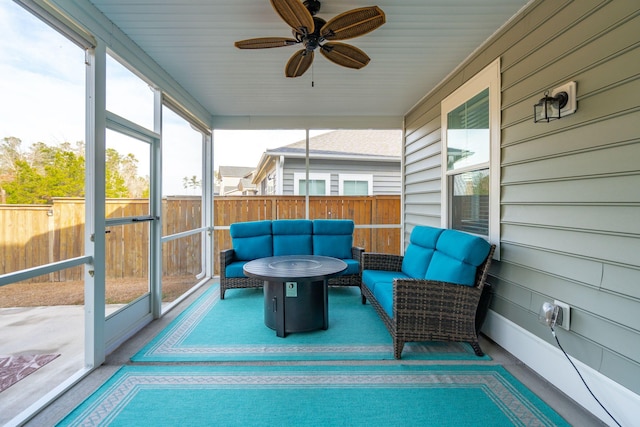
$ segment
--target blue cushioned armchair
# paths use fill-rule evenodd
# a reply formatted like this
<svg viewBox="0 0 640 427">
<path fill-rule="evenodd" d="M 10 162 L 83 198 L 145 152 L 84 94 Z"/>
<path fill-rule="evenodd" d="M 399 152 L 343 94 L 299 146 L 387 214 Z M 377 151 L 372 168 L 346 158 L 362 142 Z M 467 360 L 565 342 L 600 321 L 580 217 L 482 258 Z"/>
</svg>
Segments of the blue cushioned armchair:
<svg viewBox="0 0 640 427">
<path fill-rule="evenodd" d="M 353 247 L 353 234 L 355 226 L 352 220 L 325 220 L 283 219 L 245 222 L 231 224 L 230 229 L 233 248 L 222 250 L 220 254 L 220 298 L 224 299 L 226 289 L 238 288 L 263 287 L 263 282 L 258 279 L 250 278 L 244 275 L 243 267 L 246 262 L 265 257 L 287 255 L 316 255 L 329 256 L 341 259 L 347 264 L 347 269 L 339 275 L 329 279 L 329 286 L 361 286 L 360 261 L 364 248 Z"/>
<path fill-rule="evenodd" d="M 383 321 L 392 336 L 395 358 L 400 359 L 405 342 L 438 341 L 469 342 L 478 356 L 484 355 L 477 340 L 476 315 L 495 247 L 482 238 L 458 231 L 416 225 L 412 231 L 404 256 L 375 253 L 364 253 L 362 261 L 362 303 L 369 301 Z"/>
</svg>

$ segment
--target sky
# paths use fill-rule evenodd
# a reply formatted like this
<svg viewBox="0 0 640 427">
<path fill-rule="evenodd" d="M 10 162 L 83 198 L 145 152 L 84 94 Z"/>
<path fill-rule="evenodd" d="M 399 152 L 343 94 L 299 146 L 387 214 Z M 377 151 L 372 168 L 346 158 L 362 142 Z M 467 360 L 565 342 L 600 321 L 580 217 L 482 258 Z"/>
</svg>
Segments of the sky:
<svg viewBox="0 0 640 427">
<path fill-rule="evenodd" d="M 85 56 L 81 49 L 12 1 L 0 0 L 0 140 L 6 137 L 16 137 L 22 140 L 23 151 L 36 142 L 54 145 L 85 140 Z M 196 190 L 184 188 L 184 178 L 196 175 L 200 180 L 202 155 L 201 135 L 190 127 L 182 118 L 165 108 L 163 114 L 163 195 L 189 194 Z M 221 166 L 256 166 L 265 149 L 279 147 L 304 139 L 305 131 L 219 131 L 214 132 L 214 170 Z M 153 130 L 153 94 L 148 85 L 112 58 L 107 63 L 107 110 L 145 127 Z M 138 159 L 138 170 L 141 177 L 149 174 L 149 148 L 147 144 L 112 132 L 107 132 L 107 148 L 114 148 L 124 155 L 131 153 Z"/>
<path fill-rule="evenodd" d="M 84 92 L 77 89 L 84 86 L 84 54 L 80 49 L 52 30 L 43 31 L 46 27 L 12 1 L 0 1 L 0 138 L 14 136 L 23 140 L 23 147 L 39 141 L 55 144 L 67 141 L 72 142 L 84 140 Z"/>
</svg>

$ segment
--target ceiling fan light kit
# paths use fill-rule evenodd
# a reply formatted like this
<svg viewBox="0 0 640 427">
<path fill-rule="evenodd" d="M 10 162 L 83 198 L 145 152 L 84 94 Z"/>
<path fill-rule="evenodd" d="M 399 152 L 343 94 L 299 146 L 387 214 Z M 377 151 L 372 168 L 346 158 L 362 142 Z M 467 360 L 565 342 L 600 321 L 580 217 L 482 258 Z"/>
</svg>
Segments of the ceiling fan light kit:
<svg viewBox="0 0 640 427">
<path fill-rule="evenodd" d="M 319 49 L 321 54 L 330 61 L 341 66 L 354 69 L 359 69 L 367 65 L 371 59 L 363 51 L 349 44 L 336 42 L 361 36 L 375 30 L 385 23 L 385 14 L 379 7 L 375 6 L 359 8 L 342 13 L 327 21 L 316 16 L 321 6 L 320 1 L 314 0 L 271 0 L 272 6 L 278 15 L 292 28 L 293 38 L 277 37 L 266 37 L 243 40 L 235 42 L 236 47 L 242 49 L 260 49 L 282 47 L 301 44 L 305 47 L 296 52 L 289 60 L 285 67 L 285 77 L 298 77 L 304 74 L 312 64 L 315 50 Z"/>
</svg>

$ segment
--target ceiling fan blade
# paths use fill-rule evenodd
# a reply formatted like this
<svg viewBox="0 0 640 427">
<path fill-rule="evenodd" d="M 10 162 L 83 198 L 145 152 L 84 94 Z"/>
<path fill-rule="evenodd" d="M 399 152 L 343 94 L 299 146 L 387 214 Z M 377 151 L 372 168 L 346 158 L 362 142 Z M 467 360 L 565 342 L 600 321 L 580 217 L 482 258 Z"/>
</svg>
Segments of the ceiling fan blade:
<svg viewBox="0 0 640 427">
<path fill-rule="evenodd" d="M 240 49 L 260 49 L 281 47 L 293 45 L 297 44 L 299 42 L 296 40 L 291 38 L 277 37 L 265 37 L 261 38 L 256 38 L 237 41 L 235 42 L 235 46 Z"/>
<path fill-rule="evenodd" d="M 272 7 L 285 22 L 295 31 L 300 34 L 309 34 L 314 32 L 314 22 L 311 14 L 300 0 L 271 0 Z"/>
<path fill-rule="evenodd" d="M 334 42 L 332 43 L 325 43 L 320 50 L 323 56 L 332 62 L 338 65 L 350 68 L 357 69 L 363 68 L 365 66 L 369 63 L 370 59 L 365 52 L 351 45 L 343 43 Z"/>
<path fill-rule="evenodd" d="M 342 13 L 331 19 L 320 29 L 320 36 L 327 40 L 344 40 L 360 36 L 370 32 L 376 29 L 385 23 L 386 18 L 384 12 L 376 6 L 355 9 Z"/>
<path fill-rule="evenodd" d="M 286 77 L 298 77 L 304 74 L 312 64 L 314 56 L 314 52 L 303 49 L 294 54 L 289 60 L 285 68 L 285 73 Z"/>
</svg>

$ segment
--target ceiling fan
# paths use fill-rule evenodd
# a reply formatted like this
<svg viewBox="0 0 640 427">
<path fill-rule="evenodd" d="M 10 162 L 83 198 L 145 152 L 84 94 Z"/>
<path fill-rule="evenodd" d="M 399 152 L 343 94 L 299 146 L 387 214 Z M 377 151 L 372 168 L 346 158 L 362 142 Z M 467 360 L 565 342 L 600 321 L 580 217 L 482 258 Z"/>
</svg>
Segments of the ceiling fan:
<svg viewBox="0 0 640 427">
<path fill-rule="evenodd" d="M 285 68 L 286 77 L 298 77 L 304 74 L 312 64 L 314 57 L 314 51 L 319 48 L 322 55 L 330 61 L 338 65 L 355 69 L 359 69 L 367 65 L 370 60 L 366 53 L 352 45 L 334 41 L 354 38 L 368 33 L 376 29 L 385 23 L 385 14 L 379 7 L 375 6 L 359 8 L 342 13 L 327 21 L 315 16 L 320 9 L 321 3 L 317 0 L 270 0 L 273 8 L 284 21 L 292 28 L 293 38 L 279 37 L 266 37 L 243 40 L 235 42 L 236 47 L 242 49 L 260 49 L 282 47 L 303 44 L 304 48 L 296 52 L 289 60 Z"/>
</svg>

